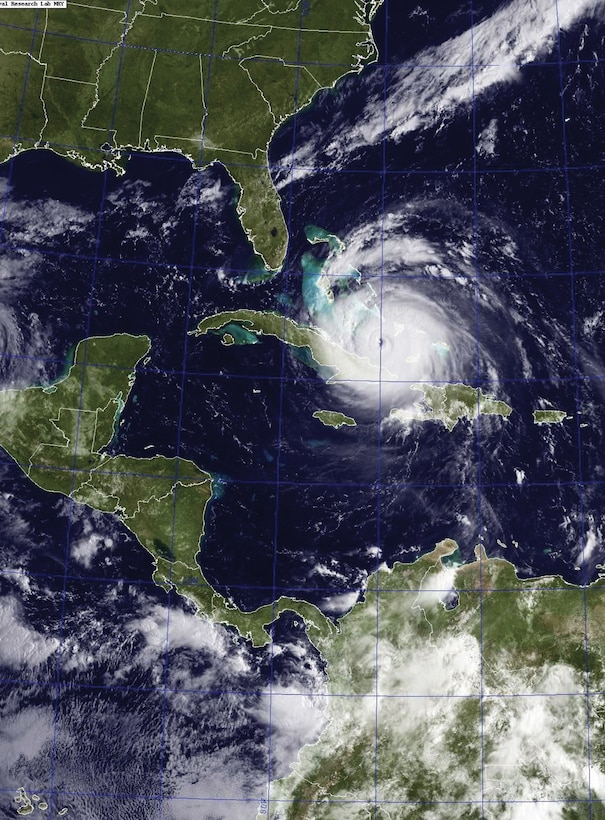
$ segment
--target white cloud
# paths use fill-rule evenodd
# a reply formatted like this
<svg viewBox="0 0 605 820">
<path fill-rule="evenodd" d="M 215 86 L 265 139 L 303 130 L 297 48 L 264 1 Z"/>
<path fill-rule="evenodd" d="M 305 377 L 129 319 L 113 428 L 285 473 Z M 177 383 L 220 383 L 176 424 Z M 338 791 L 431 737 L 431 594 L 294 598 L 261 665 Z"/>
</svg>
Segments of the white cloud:
<svg viewBox="0 0 605 820">
<path fill-rule="evenodd" d="M 498 133 L 497 120 L 493 118 L 488 125 L 478 136 L 476 146 L 477 153 L 484 156 L 493 156 L 497 153 L 496 149 Z"/>
<path fill-rule="evenodd" d="M 4 223 L 8 242 L 16 244 L 39 244 L 62 235 L 79 232 L 94 221 L 95 215 L 67 203 L 51 199 L 44 199 L 28 201 L 26 205 L 14 199 L 7 201 Z"/>
<path fill-rule="evenodd" d="M 484 784 L 486 795 L 491 800 L 513 796 L 518 800 L 547 800 L 576 788 L 583 780 L 583 752 L 586 741 L 586 703 L 583 697 L 558 696 L 487 700 L 484 707 L 484 732 L 487 749 Z"/>
<path fill-rule="evenodd" d="M 23 597 L 31 596 L 32 590 L 31 578 L 24 569 L 19 567 L 11 568 L 10 567 L 1 571 L 4 578 L 18 587 Z"/>
<path fill-rule="evenodd" d="M 52 708 L 23 707 L 11 715 L 3 715 L 0 731 L 0 743 L 2 766 L 5 770 L 11 768 L 20 758 L 33 759 L 39 754 L 45 744 L 52 742 L 54 727 L 54 716 Z"/>
<path fill-rule="evenodd" d="M 93 533 L 77 541 L 71 545 L 71 558 L 88 569 L 92 566 L 93 562 L 101 549 L 111 549 L 114 543 L 112 538 Z"/>
<path fill-rule="evenodd" d="M 595 561 L 601 553 L 603 544 L 603 534 L 602 527 L 597 524 L 593 515 L 589 514 L 585 517 L 583 528 L 583 535 L 577 547 L 577 556 L 575 562 L 575 566 L 579 569 L 583 567 L 587 569 L 592 567 Z"/>
<path fill-rule="evenodd" d="M 441 695 L 445 694 L 454 696 L 478 694 L 480 687 L 480 678 L 481 664 L 479 645 L 474 636 L 461 634 L 451 638 L 447 642 L 429 643 L 420 651 L 416 648 L 406 652 L 399 646 L 394 646 L 386 641 L 379 641 L 379 684 L 381 694 Z"/>
<path fill-rule="evenodd" d="M 0 663 L 15 669 L 24 667 L 35 668 L 46 662 L 59 646 L 58 638 L 44 636 L 25 623 L 22 614 L 20 605 L 16 599 L 8 596 L 0 598 Z"/>
<path fill-rule="evenodd" d="M 404 134 L 432 124 L 460 104 L 470 103 L 473 97 L 500 83 L 515 81 L 520 78 L 519 67 L 530 63 L 548 52 L 555 44 L 557 36 L 557 9 L 560 28 L 567 28 L 598 5 L 592 0 L 559 0 L 558 5 L 551 0 L 513 0 L 476 26 L 460 35 L 416 55 L 414 63 L 424 67 L 399 69 L 391 85 L 387 105 L 387 134 L 397 141 Z M 372 143 L 381 140 L 383 132 L 383 111 L 376 111 L 378 99 L 367 105 L 355 138 Z M 474 75 L 470 68 L 475 63 Z"/>
<path fill-rule="evenodd" d="M 127 631 L 137 631 L 142 634 L 150 651 L 156 654 L 165 652 L 167 637 L 171 648 L 209 649 L 224 658 L 226 652 L 226 643 L 225 636 L 218 627 L 205 618 L 200 618 L 177 609 L 171 609 L 170 614 L 165 607 L 154 605 L 147 614 L 140 618 L 129 622 L 126 626 Z"/>
<path fill-rule="evenodd" d="M 210 653 L 213 662 L 208 666 L 206 675 L 210 678 L 226 674 L 244 674 L 249 671 L 248 652 L 247 644 L 234 642 L 231 634 L 226 628 L 207 619 L 182 610 L 176 607 L 169 609 L 159 605 L 153 605 L 143 617 L 132 620 L 125 625 L 125 631 L 129 634 L 140 633 L 145 641 L 145 645 L 134 659 L 134 663 L 145 668 L 151 668 L 154 662 L 163 658 L 167 644 L 170 650 L 185 649 Z M 174 676 L 179 678 L 183 685 L 200 688 L 210 684 L 199 679 L 187 681 L 182 679 L 190 674 L 186 668 L 173 669 Z"/>
<path fill-rule="evenodd" d="M 324 144 L 324 134 L 306 134 L 293 158 L 294 171 L 280 174 L 279 187 L 312 173 L 317 153 L 321 149 L 334 167 L 343 164 L 348 157 L 364 146 L 378 144 L 384 136 L 397 142 L 406 134 L 440 124 L 461 105 L 470 105 L 472 100 L 497 84 L 515 82 L 521 78 L 520 68 L 547 54 L 557 42 L 557 18 L 561 29 L 568 28 L 583 17 L 602 7 L 602 3 L 592 0 L 527 0 L 512 0 L 474 27 L 447 41 L 420 51 L 411 58 L 410 65 L 403 65 L 389 76 L 386 103 L 386 123 L 383 76 L 382 70 L 370 71 L 357 82 L 363 83 L 366 102 L 364 109 L 353 126 L 343 127 L 341 136 Z M 479 146 L 487 152 L 493 148 L 495 129 L 485 131 Z"/>
<path fill-rule="evenodd" d="M 286 774 L 289 766 L 295 761 L 302 746 L 316 742 L 326 725 L 326 698 L 300 693 L 292 689 L 274 687 L 269 698 L 263 698 L 263 707 L 265 723 L 270 723 L 272 751 L 276 761 L 276 776 Z M 257 715 L 262 719 L 263 715 Z"/>
<path fill-rule="evenodd" d="M 321 604 L 321 607 L 324 612 L 337 615 L 339 617 L 346 613 L 354 606 L 360 596 L 357 591 L 351 592 L 333 595 L 323 600 Z"/>
</svg>

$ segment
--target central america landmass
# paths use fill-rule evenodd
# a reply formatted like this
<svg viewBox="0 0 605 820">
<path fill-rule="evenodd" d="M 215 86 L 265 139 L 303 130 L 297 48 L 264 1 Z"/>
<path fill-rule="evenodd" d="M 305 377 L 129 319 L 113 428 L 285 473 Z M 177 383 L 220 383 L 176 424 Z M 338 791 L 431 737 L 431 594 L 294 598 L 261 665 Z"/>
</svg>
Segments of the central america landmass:
<svg viewBox="0 0 605 820">
<path fill-rule="evenodd" d="M 150 351 L 149 337 L 117 334 L 107 337 L 91 337 L 77 344 L 73 364 L 65 377 L 50 386 L 0 391 L 0 413 L 3 419 L 0 443 L 34 483 L 45 490 L 60 493 L 99 511 L 115 514 L 152 555 L 156 564 L 154 580 L 166 589 L 172 587 L 196 604 L 200 612 L 213 620 L 233 627 L 257 647 L 270 641 L 266 627 L 285 610 L 293 610 L 303 617 L 308 628 L 326 634 L 332 630 L 330 622 L 317 608 L 306 602 L 284 597 L 253 612 L 242 612 L 208 584 L 196 559 L 203 534 L 206 508 L 212 494 L 212 476 L 189 460 L 156 455 L 150 458 L 136 458 L 125 455 L 109 456 L 102 451 L 114 440 L 119 419 L 133 386 L 136 366 Z"/>
<path fill-rule="evenodd" d="M 207 506 L 212 496 L 212 476 L 188 459 L 157 456 L 146 458 L 106 454 L 109 444 L 119 444 L 118 422 L 134 385 L 136 366 L 147 358 L 151 346 L 148 336 L 118 335 L 86 338 L 77 345 L 71 367 L 64 376 L 48 386 L 0 391 L 0 443 L 36 485 L 117 517 L 155 559 L 154 581 L 195 603 L 198 614 L 235 629 L 256 647 L 270 643 L 270 625 L 285 611 L 301 618 L 309 639 L 326 662 L 328 678 L 327 725 L 316 745 L 305 747 L 290 776 L 271 783 L 270 799 L 263 810 L 274 818 L 362 818 L 378 801 L 377 817 L 409 817 L 410 802 L 417 818 L 451 817 L 450 799 L 465 802 L 465 817 L 480 818 L 483 796 L 478 772 L 489 764 L 498 784 L 487 787 L 493 817 L 513 817 L 506 807 L 538 790 L 546 802 L 561 798 L 570 808 L 561 817 L 577 818 L 576 804 L 605 798 L 605 701 L 605 654 L 598 643 L 605 618 L 605 580 L 599 579 L 589 587 L 572 586 L 559 577 L 519 579 L 511 562 L 488 557 L 479 545 L 474 563 L 461 564 L 457 543 L 447 539 L 413 563 L 381 568 L 369 577 L 360 601 L 336 622 L 306 601 L 285 596 L 254 611 L 243 611 L 206 582 L 198 560 Z M 281 341 L 294 346 L 314 345 L 318 331 L 281 319 Z M 525 721 L 551 741 L 554 752 L 523 745 Z M 197 325 L 200 335 L 238 324 L 233 314 L 220 314 Z M 259 332 L 264 316 L 247 313 L 238 319 Z M 586 758 L 587 713 L 592 739 L 591 763 Z M 266 314 L 266 331 L 278 329 L 277 314 Z M 466 418 L 475 418 L 479 408 L 470 408 Z M 505 757 L 516 742 L 512 763 Z"/>
<path fill-rule="evenodd" d="M 244 612 L 209 585 L 197 560 L 204 531 L 206 508 L 212 496 L 212 476 L 188 459 L 157 455 L 147 458 L 107 454 L 106 449 L 116 438 L 119 420 L 134 383 L 136 366 L 150 353 L 150 338 L 123 334 L 83 339 L 76 347 L 72 366 L 64 377 L 49 386 L 0 391 L 0 412 L 4 420 L 0 434 L 0 444 L 39 488 L 60 493 L 96 510 L 116 515 L 153 557 L 155 562 L 154 580 L 165 589 L 173 588 L 196 604 L 200 613 L 215 621 L 232 627 L 258 647 L 270 641 L 268 626 L 286 610 L 302 616 L 310 636 L 313 631 L 324 637 L 331 634 L 335 626 L 314 604 L 285 596 L 252 612 Z M 368 361 L 346 353 L 316 329 L 271 312 L 242 310 L 211 316 L 201 321 L 192 333 L 198 336 L 230 329 L 238 336 L 238 343 L 249 343 L 248 336 L 273 335 L 290 347 L 310 351 L 310 364 L 325 373 L 339 370 L 329 362 L 334 359 L 342 366 L 373 368 Z M 476 417 L 481 399 L 478 390 L 463 385 L 450 385 L 456 414 L 425 416 L 438 419 L 450 428 L 462 418 Z M 504 418 L 512 409 L 500 402 L 484 403 L 483 413 L 501 413 Z M 334 411 L 317 411 L 333 419 L 354 425 L 354 419 Z"/>
</svg>

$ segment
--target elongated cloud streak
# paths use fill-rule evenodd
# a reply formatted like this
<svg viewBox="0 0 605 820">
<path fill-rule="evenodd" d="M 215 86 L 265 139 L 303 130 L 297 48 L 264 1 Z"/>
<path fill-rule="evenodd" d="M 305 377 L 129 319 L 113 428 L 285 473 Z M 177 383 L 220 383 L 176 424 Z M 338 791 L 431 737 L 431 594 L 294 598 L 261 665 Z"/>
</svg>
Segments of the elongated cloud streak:
<svg viewBox="0 0 605 820">
<path fill-rule="evenodd" d="M 306 177 L 317 164 L 317 155 L 322 152 L 334 166 L 344 164 L 347 158 L 363 147 L 379 143 L 384 137 L 397 142 L 407 134 L 437 125 L 449 116 L 461 105 L 470 105 L 474 97 L 478 97 L 497 84 L 518 81 L 522 67 L 547 56 L 557 43 L 559 31 L 567 29 L 583 18 L 603 11 L 603 3 L 591 0 L 513 0 L 492 15 L 461 34 L 435 46 L 421 50 L 408 63 L 389 71 L 385 107 L 383 70 L 376 69 L 355 80 L 364 84 L 365 107 L 353 127 L 343 121 L 341 130 L 332 127 L 328 133 L 305 133 L 294 158 L 294 177 Z M 289 172 L 282 184 L 292 179 Z"/>
</svg>

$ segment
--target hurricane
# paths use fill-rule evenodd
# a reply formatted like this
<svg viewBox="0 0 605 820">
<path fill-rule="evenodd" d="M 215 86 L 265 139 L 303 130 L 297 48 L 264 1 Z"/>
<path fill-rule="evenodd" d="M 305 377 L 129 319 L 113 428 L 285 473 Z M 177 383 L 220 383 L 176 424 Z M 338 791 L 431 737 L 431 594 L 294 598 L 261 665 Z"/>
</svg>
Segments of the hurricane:
<svg viewBox="0 0 605 820">
<path fill-rule="evenodd" d="M 380 402 L 385 410 L 418 400 L 410 389 L 414 384 L 484 383 L 491 392 L 498 388 L 500 380 L 516 371 L 528 376 L 532 375 L 528 347 L 532 341 L 542 348 L 542 364 L 552 369 L 557 360 L 544 356 L 555 336 L 559 346 L 568 347 L 571 340 L 541 317 L 539 296 L 515 278 L 503 279 L 478 261 L 482 255 L 474 236 L 470 214 L 467 229 L 441 237 L 434 224 L 460 221 L 460 207 L 454 211 L 447 202 L 414 202 L 380 220 L 361 224 L 332 246 L 328 258 L 317 267 L 315 275 L 306 270 L 310 280 L 305 293 L 306 308 L 314 325 L 346 354 L 334 361 L 339 387 L 364 402 Z M 517 244 L 501 230 L 489 251 L 502 259 L 514 257 L 519 268 L 524 264 Z M 524 330 L 530 316 L 534 331 L 532 339 L 527 339 Z"/>
</svg>

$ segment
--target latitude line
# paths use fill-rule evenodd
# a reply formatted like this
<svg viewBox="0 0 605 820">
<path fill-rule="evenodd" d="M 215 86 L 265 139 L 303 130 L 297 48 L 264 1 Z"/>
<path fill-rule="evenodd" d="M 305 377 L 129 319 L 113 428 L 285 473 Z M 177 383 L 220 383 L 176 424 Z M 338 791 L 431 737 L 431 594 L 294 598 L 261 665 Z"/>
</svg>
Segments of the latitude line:
<svg viewBox="0 0 605 820">
<path fill-rule="evenodd" d="M 439 62 L 435 63 L 410 60 L 386 62 L 375 61 L 368 65 L 378 70 L 385 69 L 390 72 L 400 69 L 418 70 L 427 69 L 441 70 L 448 69 L 471 69 L 473 62 Z M 535 68 L 557 68 L 559 61 L 555 58 L 551 59 L 523 62 L 513 60 L 498 62 L 474 62 L 475 69 L 504 68 L 528 69 Z M 55 31 L 47 31 L 47 36 L 79 41 L 96 45 L 115 46 L 119 45 L 119 41 L 107 40 Z M 127 44 L 126 48 L 132 50 L 157 50 L 161 52 L 195 57 L 211 55 L 205 52 L 165 48 L 160 48 L 156 45 Z M 591 66 L 605 62 L 605 58 L 592 58 L 561 60 L 561 65 L 566 66 L 586 65 Z M 13 24 L 0 20 L 0 29 L 4 28 L 27 32 L 33 31 L 32 27 Z M 314 62 L 305 61 L 301 66 L 313 65 L 327 67 L 349 67 L 350 63 Z M 241 58 L 215 54 L 214 59 L 237 60 Z M 255 55 L 259 59 L 273 62 L 276 58 L 268 58 L 261 55 Z M 339 33 L 338 30 L 326 29 L 325 34 Z M 366 34 L 365 30 L 340 33 L 350 34 L 361 33 Z M 280 28 L 272 24 L 266 25 L 267 30 Z M 143 12 L 137 16 L 156 18 Z M 313 33 L 313 29 L 303 29 L 303 31 Z M 253 24 L 244 24 L 251 28 Z M 217 21 L 225 23 L 229 21 Z"/>
</svg>

